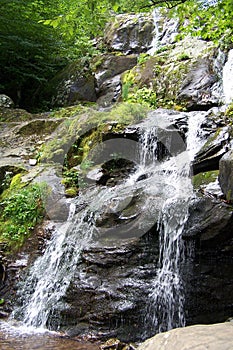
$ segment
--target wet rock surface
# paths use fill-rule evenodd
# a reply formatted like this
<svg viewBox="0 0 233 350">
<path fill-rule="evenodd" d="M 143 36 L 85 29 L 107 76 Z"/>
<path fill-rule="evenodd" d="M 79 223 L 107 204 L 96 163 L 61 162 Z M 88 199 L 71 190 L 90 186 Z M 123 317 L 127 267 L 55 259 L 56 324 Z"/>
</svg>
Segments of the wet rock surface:
<svg viewBox="0 0 233 350">
<path fill-rule="evenodd" d="M 143 311 L 148 290 L 148 284 L 153 273 L 158 259 L 158 238 L 155 232 L 154 232 L 139 240 L 133 240 L 123 244 L 119 242 L 117 246 L 108 247 L 108 240 L 102 242 L 100 247 L 91 247 L 85 250 L 82 255 L 82 261 L 74 280 L 68 290 L 65 300 L 71 307 L 67 310 L 63 310 L 60 314 L 62 321 L 62 325 L 70 324 L 70 329 L 67 334 L 90 333 L 102 338 L 107 338 L 116 336 L 125 341 L 140 339 L 143 331 L 142 327 L 145 315 Z M 79 325 L 76 325 L 75 320 L 79 320 Z"/>
<path fill-rule="evenodd" d="M 222 190 L 227 200 L 232 201 L 233 201 L 233 150 L 231 150 L 225 154 L 221 159 L 219 165 L 219 182 Z"/>
</svg>

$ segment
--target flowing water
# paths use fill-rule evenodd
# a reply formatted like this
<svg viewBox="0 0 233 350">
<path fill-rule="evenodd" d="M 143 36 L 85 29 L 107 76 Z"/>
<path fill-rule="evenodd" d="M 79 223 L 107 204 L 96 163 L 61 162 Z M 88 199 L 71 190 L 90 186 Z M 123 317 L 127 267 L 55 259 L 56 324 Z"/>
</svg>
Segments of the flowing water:
<svg viewBox="0 0 233 350">
<path fill-rule="evenodd" d="M 225 100 L 225 103 L 230 103 L 233 99 L 233 82 L 232 78 L 233 72 L 233 50 L 230 50 L 228 54 L 228 59 L 223 69 L 223 88 Z"/>
<path fill-rule="evenodd" d="M 157 274 L 152 282 L 148 306 L 148 316 L 145 323 L 145 328 L 161 331 L 175 327 L 185 325 L 184 300 L 181 267 L 184 260 L 184 249 L 182 239 L 182 231 L 188 216 L 188 203 L 193 194 L 190 176 L 190 163 L 201 142 L 198 133 L 204 114 L 191 113 L 186 141 L 187 145 L 181 150 L 171 146 L 175 134 L 175 145 L 184 142 L 176 128 L 171 128 L 165 139 L 163 133 L 158 132 L 167 128 L 172 123 L 164 119 L 156 118 L 156 112 L 148 121 L 139 126 L 141 130 L 141 136 L 135 148 L 139 153 L 137 169 L 122 183 L 114 187 L 90 186 L 82 191 L 78 198 L 70 201 L 70 213 L 66 223 L 56 223 L 54 232 L 44 254 L 38 258 L 30 269 L 26 278 L 21 284 L 20 293 L 20 306 L 13 312 L 13 317 L 21 319 L 27 327 L 46 328 L 53 329 L 58 309 L 64 307 L 63 298 L 73 278 L 84 249 L 96 243 L 101 237 L 101 229 L 96 225 L 96 221 L 105 211 L 116 212 L 125 207 L 135 191 L 139 190 L 144 193 L 146 199 L 143 208 L 147 215 L 146 224 L 141 223 L 138 232 L 138 237 L 147 232 L 155 224 L 155 213 L 159 218 L 158 223 L 160 235 L 160 259 Z M 124 226 L 123 233 L 118 230 L 114 238 L 118 244 L 120 239 L 124 239 L 124 232 L 131 232 Z M 144 181 L 138 181 L 139 176 L 146 174 Z M 161 151 L 165 143 L 166 152 Z M 56 306 L 56 314 L 54 314 L 54 306 Z"/>
<path fill-rule="evenodd" d="M 151 43 L 151 48 L 146 52 L 150 55 L 154 55 L 158 48 L 159 42 L 159 34 L 160 36 L 158 22 L 159 22 L 161 15 L 159 10 L 155 8 L 152 13 L 153 18 L 154 28 L 153 39 Z"/>
<path fill-rule="evenodd" d="M 184 305 L 185 299 L 183 282 L 182 277 L 182 265 L 185 261 L 184 248 L 184 243 L 182 239 L 182 233 L 189 214 L 189 202 L 193 195 L 193 190 L 190 175 L 190 164 L 196 153 L 200 148 L 203 143 L 203 137 L 200 127 L 205 117 L 205 113 L 192 113 L 188 121 L 187 146 L 186 151 L 172 157 L 162 165 L 164 172 L 164 183 L 169 183 L 173 184 L 172 191 L 168 192 L 162 208 L 159 222 L 160 242 L 160 251 L 159 266 L 150 291 L 147 312 L 147 316 L 145 320 L 145 335 L 153 334 L 157 332 L 167 331 L 173 328 L 185 326 L 185 314 Z"/>
</svg>

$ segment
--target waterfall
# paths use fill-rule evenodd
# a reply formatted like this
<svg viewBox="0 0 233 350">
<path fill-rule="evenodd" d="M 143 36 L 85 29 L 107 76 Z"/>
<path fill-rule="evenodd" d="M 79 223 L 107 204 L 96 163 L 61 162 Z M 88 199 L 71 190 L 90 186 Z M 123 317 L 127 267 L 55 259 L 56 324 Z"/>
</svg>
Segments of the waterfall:
<svg viewBox="0 0 233 350">
<path fill-rule="evenodd" d="M 66 223 L 57 226 L 45 251 L 44 255 L 39 257 L 31 268 L 25 282 L 23 282 L 20 293 L 23 306 L 15 310 L 12 317 L 17 317 L 19 314 L 23 321 L 27 326 L 31 326 L 44 328 L 48 326 L 48 320 L 52 317 L 53 307 L 57 306 L 70 283 L 75 271 L 81 252 L 89 243 L 95 232 L 95 227 L 93 224 L 93 218 L 87 209 L 80 212 L 79 215 L 75 215 L 76 206 L 81 205 L 80 200 L 75 203 L 70 203 L 70 209 L 69 216 Z"/>
<path fill-rule="evenodd" d="M 182 277 L 182 266 L 185 262 L 184 248 L 184 243 L 182 239 L 182 233 L 188 217 L 189 202 L 193 195 L 193 190 L 190 175 L 190 165 L 196 153 L 204 142 L 200 127 L 205 117 L 205 113 L 198 113 L 194 112 L 190 114 L 188 122 L 188 132 L 186 141 L 187 145 L 187 150 L 168 160 L 163 163 L 164 181 L 161 185 L 165 188 L 164 184 L 172 184 L 172 190 L 166 193 L 165 200 L 160 215 L 160 219 L 158 224 L 160 239 L 160 249 L 159 266 L 150 290 L 145 323 L 145 337 L 155 333 L 169 330 L 173 328 L 185 326 L 185 314 L 184 305 L 185 299 L 183 282 Z"/>
<path fill-rule="evenodd" d="M 159 42 L 159 37 L 160 33 L 159 32 L 159 28 L 158 24 L 160 17 L 160 12 L 159 10 L 155 8 L 152 13 L 153 19 L 154 29 L 153 38 L 151 44 L 151 48 L 146 52 L 150 55 L 153 56 L 156 51 L 157 51 Z"/>
<path fill-rule="evenodd" d="M 233 72 L 233 49 L 229 51 L 228 55 L 228 59 L 224 67 L 223 68 L 223 92 L 224 90 L 225 103 L 231 103 L 231 102 L 233 99 L 233 82 L 232 78 Z"/>
<path fill-rule="evenodd" d="M 82 190 L 77 198 L 71 200 L 69 217 L 65 223 L 54 223 L 55 229 L 43 255 L 36 259 L 20 287 L 20 306 L 13 312 L 13 317 L 21 319 L 28 326 L 54 329 L 59 329 L 59 310 L 70 307 L 65 304 L 64 298 L 79 266 L 83 250 L 90 247 L 100 240 L 103 233 L 96 223 L 99 217 L 106 212 L 116 213 L 124 209 L 131 200 L 135 192 L 143 194 L 145 199 L 142 209 L 146 223 L 140 222 L 138 233 L 135 227 L 130 231 L 130 224 L 124 224 L 122 230 L 117 226 L 115 232 L 111 231 L 111 237 L 107 237 L 109 241 L 115 239 L 116 244 L 120 245 L 125 235 L 129 236 L 131 231 L 138 237 L 146 233 L 156 222 L 155 216 L 159 217 L 160 251 L 159 266 L 155 277 L 152 282 L 149 296 L 148 315 L 144 327 L 159 331 L 185 325 L 184 302 L 181 267 L 184 260 L 184 249 L 182 239 L 182 231 L 188 216 L 188 204 L 193 192 L 190 176 L 190 163 L 201 142 L 198 133 L 204 114 L 195 112 L 189 114 L 189 132 L 186 136 L 187 150 L 178 129 L 171 126 L 175 117 L 171 112 L 171 120 L 161 117 L 161 110 L 152 112 L 146 121 L 138 125 L 140 136 L 135 153 L 139 152 L 139 156 L 134 156 L 138 164 L 136 170 L 123 182 L 113 187 L 92 185 Z M 182 114 L 187 119 L 188 114 Z M 137 180 L 143 175 L 143 180 Z M 172 143 L 176 145 L 174 149 Z M 184 145 L 180 148 L 179 144 Z"/>
</svg>

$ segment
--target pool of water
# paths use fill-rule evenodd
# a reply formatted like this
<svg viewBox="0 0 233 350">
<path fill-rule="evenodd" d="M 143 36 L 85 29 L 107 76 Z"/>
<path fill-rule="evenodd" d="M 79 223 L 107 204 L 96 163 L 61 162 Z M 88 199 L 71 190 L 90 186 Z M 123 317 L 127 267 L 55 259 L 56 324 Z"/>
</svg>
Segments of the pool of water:
<svg viewBox="0 0 233 350">
<path fill-rule="evenodd" d="M 11 326 L 4 322 L 0 322 L 0 349 L 3 350 L 99 350 L 100 348 L 98 344 L 87 342 L 83 342 L 73 339 L 68 338 L 58 333 L 52 332 L 47 332 L 28 330 L 17 327 Z"/>
</svg>

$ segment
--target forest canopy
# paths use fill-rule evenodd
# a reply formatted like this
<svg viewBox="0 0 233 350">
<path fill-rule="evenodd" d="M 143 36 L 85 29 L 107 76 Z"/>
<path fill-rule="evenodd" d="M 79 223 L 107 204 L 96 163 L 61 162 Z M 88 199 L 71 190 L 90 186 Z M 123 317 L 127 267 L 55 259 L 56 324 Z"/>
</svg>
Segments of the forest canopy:
<svg viewBox="0 0 233 350">
<path fill-rule="evenodd" d="M 184 33 L 192 33 L 205 39 L 217 41 L 222 40 L 229 45 L 232 41 L 233 26 L 232 22 L 233 12 L 233 5 L 232 0 L 172 0 L 168 1 L 154 0 L 122 0 L 118 1 L 112 0 L 82 0 L 78 1 L 70 0 L 59 0 L 55 2 L 51 0 L 2 0 L 0 7 L 0 63 L 1 67 L 0 80 L 0 93 L 7 93 L 19 105 L 24 106 L 33 101 L 32 97 L 44 82 L 48 80 L 71 60 L 81 57 L 87 59 L 96 53 L 96 48 L 93 44 L 93 39 L 101 35 L 104 27 L 109 18 L 118 13 L 151 11 L 155 7 L 162 7 L 169 8 L 172 16 L 179 16 L 181 23 L 189 21 L 183 29 Z"/>
</svg>

